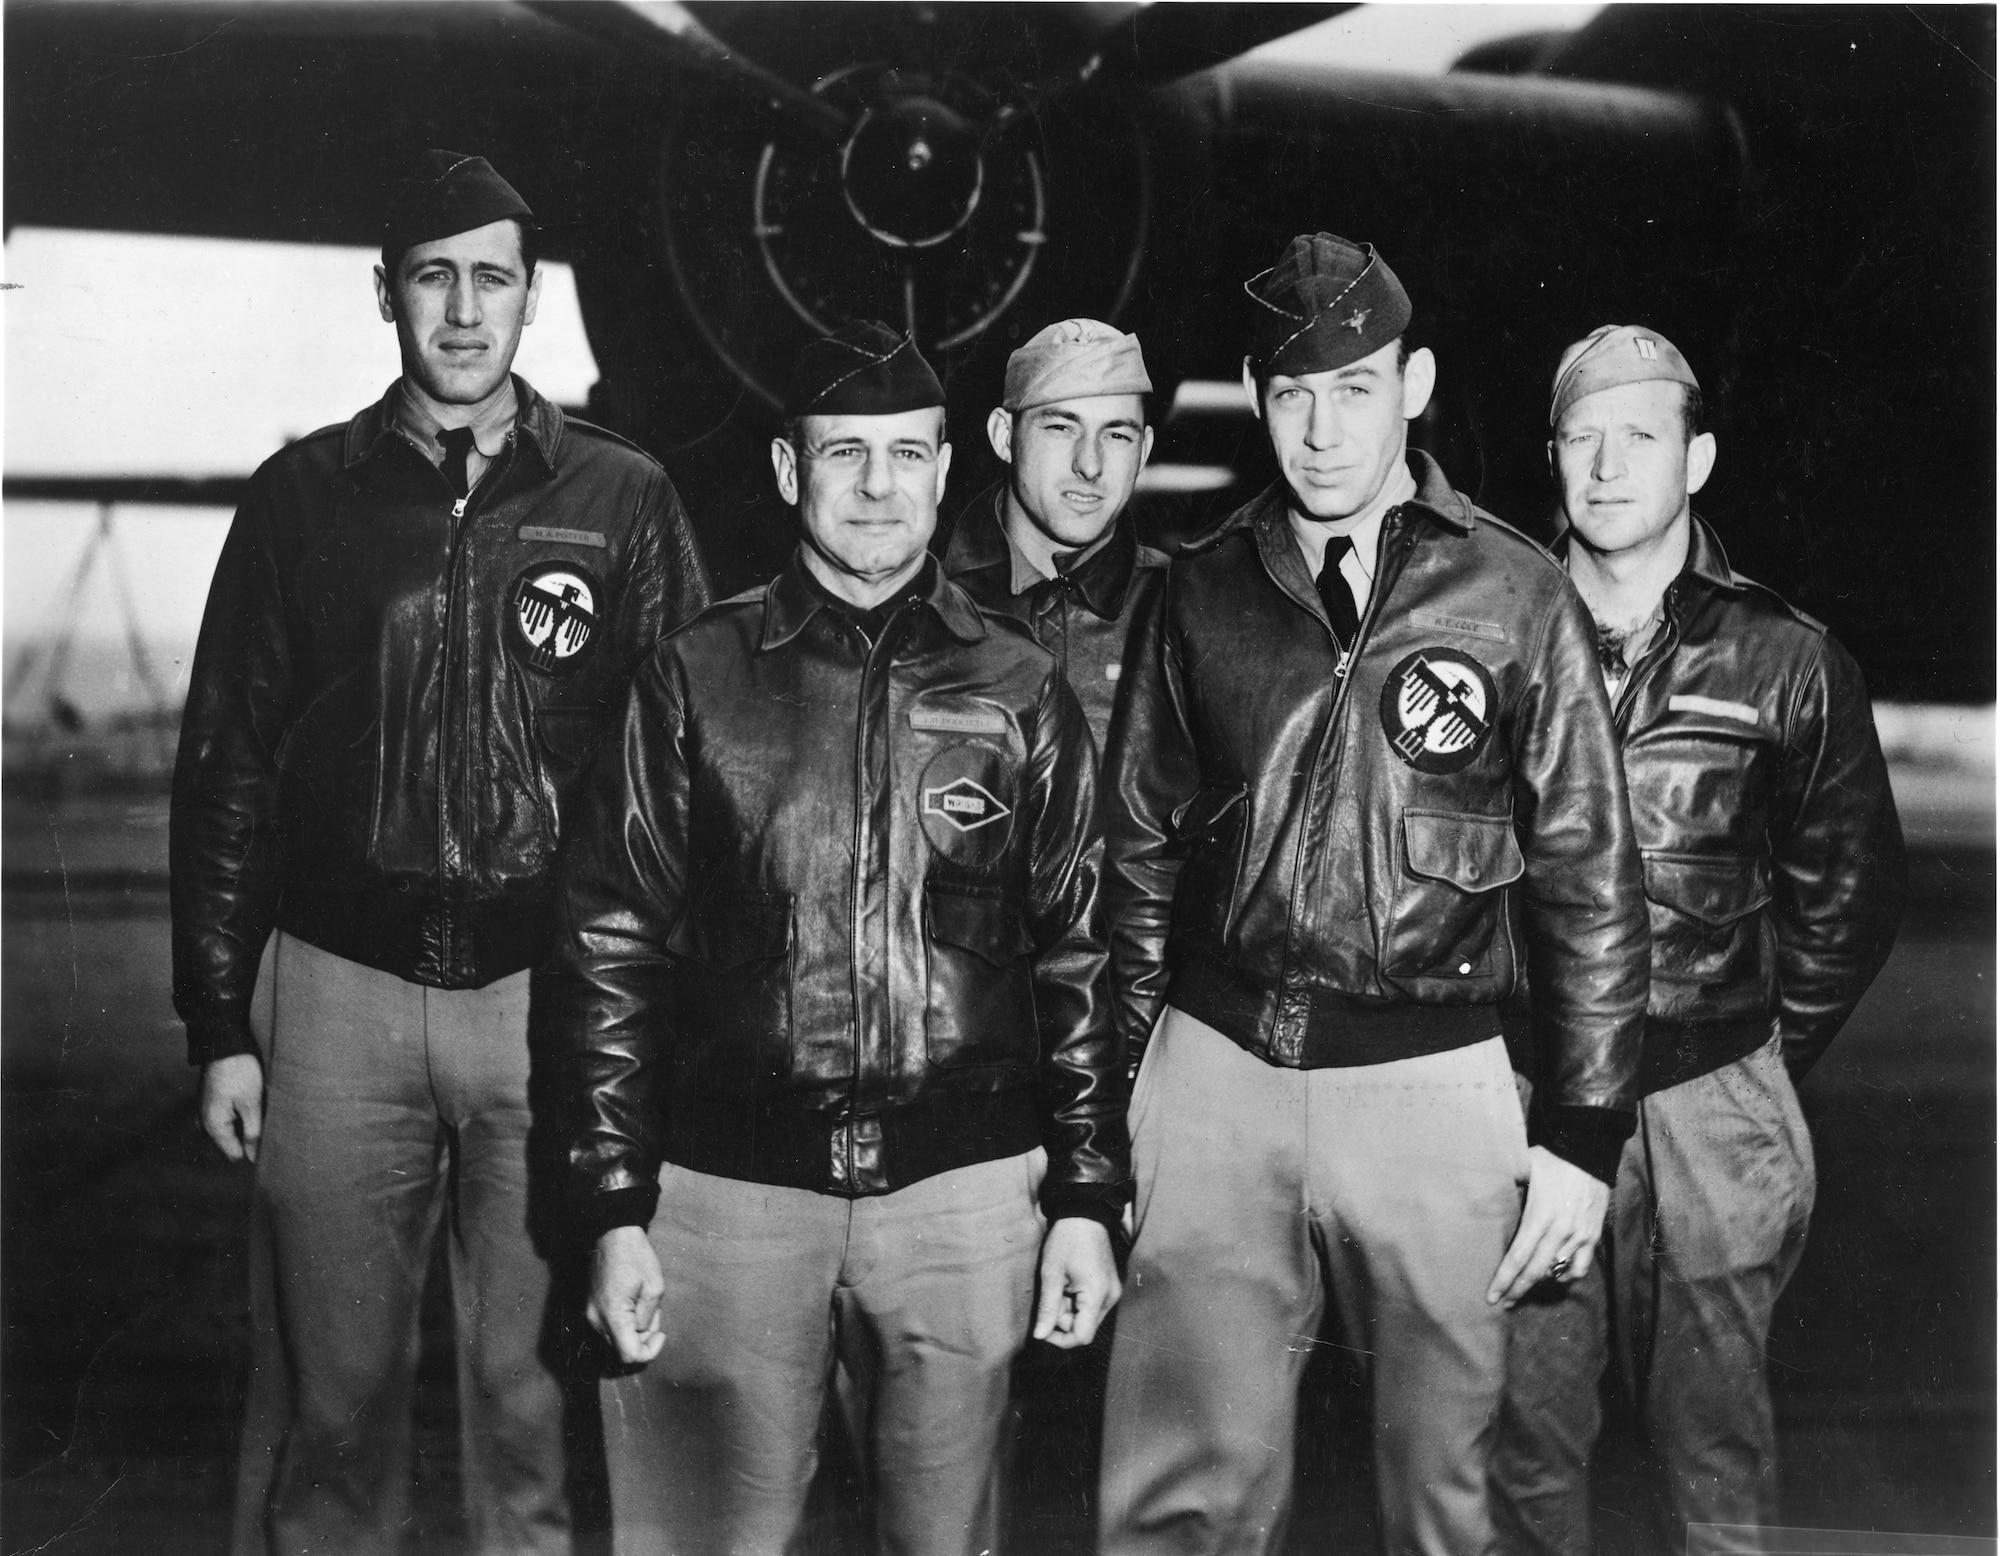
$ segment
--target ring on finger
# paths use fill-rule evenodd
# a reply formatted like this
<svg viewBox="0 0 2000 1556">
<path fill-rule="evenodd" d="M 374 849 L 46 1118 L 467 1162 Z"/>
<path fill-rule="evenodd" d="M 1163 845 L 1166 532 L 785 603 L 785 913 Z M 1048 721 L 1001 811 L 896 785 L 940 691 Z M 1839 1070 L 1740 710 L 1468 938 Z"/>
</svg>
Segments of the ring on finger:
<svg viewBox="0 0 2000 1556">
<path fill-rule="evenodd" d="M 1561 1279 L 1570 1267 L 1570 1260 L 1568 1256 L 1562 1256 L 1553 1260 L 1549 1266 L 1548 1275 L 1551 1279 Z"/>
</svg>

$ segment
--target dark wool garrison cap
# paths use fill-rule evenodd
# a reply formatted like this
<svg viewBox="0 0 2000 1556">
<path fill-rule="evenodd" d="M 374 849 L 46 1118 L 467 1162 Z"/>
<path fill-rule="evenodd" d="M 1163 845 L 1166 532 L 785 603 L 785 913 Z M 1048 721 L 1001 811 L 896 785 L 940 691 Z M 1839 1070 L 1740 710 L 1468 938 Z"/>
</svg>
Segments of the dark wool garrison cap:
<svg viewBox="0 0 2000 1556">
<path fill-rule="evenodd" d="M 786 405 L 787 415 L 888 415 L 945 404 L 944 391 L 935 373 L 917 349 L 913 337 L 874 322 L 856 322 L 805 345 L 795 364 Z"/>
<path fill-rule="evenodd" d="M 1259 373 L 1292 376 L 1341 368 L 1366 357 L 1403 334 L 1412 316 L 1411 304 L 1399 280 L 1373 248 L 1325 233 L 1294 236 L 1276 264 L 1244 284 L 1254 304 L 1249 356 Z"/>
<path fill-rule="evenodd" d="M 485 158 L 435 148 L 422 154 L 408 175 L 396 182 L 382 239 L 385 249 L 398 250 L 472 230 L 509 217 L 531 223 L 534 215 L 517 191 L 492 168 Z"/>
</svg>

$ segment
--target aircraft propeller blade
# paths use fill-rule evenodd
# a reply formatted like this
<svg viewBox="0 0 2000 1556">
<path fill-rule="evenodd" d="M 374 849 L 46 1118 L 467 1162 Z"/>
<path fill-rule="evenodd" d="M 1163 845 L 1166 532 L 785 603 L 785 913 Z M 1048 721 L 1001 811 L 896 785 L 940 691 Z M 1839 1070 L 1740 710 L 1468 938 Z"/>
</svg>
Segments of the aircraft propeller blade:
<svg viewBox="0 0 2000 1556">
<path fill-rule="evenodd" d="M 547 19 L 624 47 L 648 48 L 680 67 L 690 68 L 756 102 L 811 136 L 838 144 L 853 128 L 846 115 L 832 104 L 744 57 L 711 31 L 679 0 L 607 0 L 586 5 L 575 0 L 527 0 L 528 7 Z"/>
</svg>

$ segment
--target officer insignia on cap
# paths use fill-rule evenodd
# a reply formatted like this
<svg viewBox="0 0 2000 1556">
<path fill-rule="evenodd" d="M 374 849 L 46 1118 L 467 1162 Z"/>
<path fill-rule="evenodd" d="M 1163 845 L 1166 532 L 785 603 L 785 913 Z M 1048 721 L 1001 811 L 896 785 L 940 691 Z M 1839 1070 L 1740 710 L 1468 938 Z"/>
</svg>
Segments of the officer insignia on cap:
<svg viewBox="0 0 2000 1556">
<path fill-rule="evenodd" d="M 1653 341 L 1644 337 L 1635 337 L 1633 343 L 1640 356 L 1646 360 L 1652 361 L 1657 359 L 1657 347 Z"/>
<path fill-rule="evenodd" d="M 1475 660 L 1444 647 L 1427 647 L 1406 657 L 1385 681 L 1379 706 L 1383 729 L 1393 751 L 1411 767 L 1429 776 L 1459 772 L 1473 761 L 1491 737 L 1497 699 L 1489 672 Z"/>
<path fill-rule="evenodd" d="M 1012 811 L 981 785 L 968 777 L 960 777 L 949 784 L 924 789 L 922 798 L 924 815 L 938 817 L 961 832 L 971 832 L 1005 819 Z"/>
<path fill-rule="evenodd" d="M 533 566 L 519 576 L 510 594 L 515 626 L 530 667 L 545 674 L 566 675 L 579 667 L 599 625 L 596 610 L 600 588 L 587 572 L 570 563 Z"/>
<path fill-rule="evenodd" d="M 1359 335 L 1363 329 L 1367 318 L 1372 310 L 1362 309 L 1356 311 L 1346 319 L 1342 321 L 1342 327 L 1352 329 Z"/>
</svg>

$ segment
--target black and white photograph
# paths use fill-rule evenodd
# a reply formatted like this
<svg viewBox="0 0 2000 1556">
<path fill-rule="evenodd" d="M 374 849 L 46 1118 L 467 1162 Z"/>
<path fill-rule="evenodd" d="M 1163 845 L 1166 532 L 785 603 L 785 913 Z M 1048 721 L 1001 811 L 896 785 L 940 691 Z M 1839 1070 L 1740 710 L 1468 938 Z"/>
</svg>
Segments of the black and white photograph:
<svg viewBox="0 0 2000 1556">
<path fill-rule="evenodd" d="M 0 1553 L 73 1556 L 1996 1556 L 1996 54 L 1994 5 L 1234 3 L 1216 0 L 4 0 L 0 298 Z"/>
</svg>

